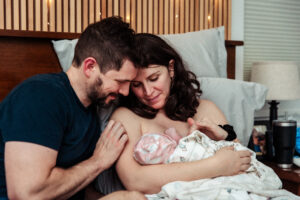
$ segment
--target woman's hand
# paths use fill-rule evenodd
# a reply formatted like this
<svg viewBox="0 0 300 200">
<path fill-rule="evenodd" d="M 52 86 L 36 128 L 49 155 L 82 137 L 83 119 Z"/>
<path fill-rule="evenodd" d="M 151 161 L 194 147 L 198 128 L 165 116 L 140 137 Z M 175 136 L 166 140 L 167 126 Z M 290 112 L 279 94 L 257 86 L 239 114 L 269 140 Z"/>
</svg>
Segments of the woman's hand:
<svg viewBox="0 0 300 200">
<path fill-rule="evenodd" d="M 207 118 L 203 118 L 198 121 L 193 120 L 195 119 L 190 118 L 189 117 L 187 121 L 190 126 L 190 133 L 191 133 L 196 130 L 198 130 L 202 132 L 208 136 L 209 138 L 217 141 L 219 140 L 223 140 L 227 137 L 228 133 L 223 129 L 216 124 L 211 121 L 211 120 Z"/>
<path fill-rule="evenodd" d="M 234 151 L 234 146 L 229 146 L 231 147 L 225 147 L 216 152 L 215 157 L 215 158 L 221 167 L 220 175 L 223 176 L 228 176 L 243 173 L 250 167 L 251 157 L 251 152 L 246 150 L 240 151 Z"/>
</svg>

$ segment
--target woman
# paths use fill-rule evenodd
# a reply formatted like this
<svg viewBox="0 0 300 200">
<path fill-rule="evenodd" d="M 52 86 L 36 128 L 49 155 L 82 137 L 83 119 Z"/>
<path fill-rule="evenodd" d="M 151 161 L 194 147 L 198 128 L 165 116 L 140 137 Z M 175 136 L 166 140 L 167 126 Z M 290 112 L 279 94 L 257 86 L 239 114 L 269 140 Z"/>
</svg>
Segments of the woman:
<svg viewBox="0 0 300 200">
<path fill-rule="evenodd" d="M 222 112 L 212 102 L 205 100 L 198 100 L 201 94 L 200 85 L 193 73 L 186 71 L 179 55 L 165 42 L 160 38 L 154 35 L 148 34 L 138 34 L 136 37 L 136 43 L 137 55 L 140 59 L 139 64 L 142 68 L 138 70 L 138 75 L 131 84 L 131 92 L 125 99 L 126 104 L 115 111 L 111 119 L 121 122 L 126 130 L 129 138 L 128 143 L 125 148 L 116 165 L 116 168 L 120 178 L 124 185 L 128 190 L 136 190 L 145 193 L 156 193 L 160 191 L 161 187 L 167 183 L 174 181 L 190 181 L 199 179 L 238 174 L 243 172 L 248 169 L 250 161 L 250 152 L 246 151 L 233 151 L 233 148 L 229 147 L 221 149 L 212 157 L 193 162 L 151 165 L 141 165 L 136 162 L 133 157 L 133 150 L 135 145 L 141 136 L 147 133 L 152 132 L 163 133 L 167 128 L 174 127 L 181 136 L 186 136 L 195 129 L 199 129 L 211 138 L 215 140 L 221 140 L 228 139 L 228 133 L 218 125 L 225 125 L 227 122 Z"/>
</svg>

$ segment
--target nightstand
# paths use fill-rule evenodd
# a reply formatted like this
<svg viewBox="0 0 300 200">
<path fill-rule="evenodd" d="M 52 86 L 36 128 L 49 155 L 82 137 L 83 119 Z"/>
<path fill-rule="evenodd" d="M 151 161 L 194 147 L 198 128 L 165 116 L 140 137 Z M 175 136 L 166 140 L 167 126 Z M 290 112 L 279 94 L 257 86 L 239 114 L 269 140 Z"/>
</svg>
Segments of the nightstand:
<svg viewBox="0 0 300 200">
<path fill-rule="evenodd" d="M 264 164 L 272 168 L 281 180 L 283 184 L 283 189 L 285 189 L 299 196 L 300 196 L 300 168 L 294 165 L 289 169 L 283 169 L 277 166 L 276 163 L 268 161 L 263 161 Z"/>
</svg>

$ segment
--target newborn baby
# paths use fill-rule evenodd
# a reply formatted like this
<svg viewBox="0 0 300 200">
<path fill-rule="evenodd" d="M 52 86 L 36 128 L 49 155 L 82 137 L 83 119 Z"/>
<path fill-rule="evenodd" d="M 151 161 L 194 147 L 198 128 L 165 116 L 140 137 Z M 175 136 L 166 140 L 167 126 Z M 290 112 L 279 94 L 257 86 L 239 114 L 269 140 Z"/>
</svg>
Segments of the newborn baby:
<svg viewBox="0 0 300 200">
<path fill-rule="evenodd" d="M 134 150 L 134 156 L 135 160 L 141 164 L 153 164 L 168 163 L 168 159 L 173 153 L 181 137 L 178 133 L 177 133 L 175 128 L 170 128 L 165 131 L 165 133 L 150 133 L 143 135 L 137 143 Z"/>
<path fill-rule="evenodd" d="M 233 146 L 235 150 L 248 150 L 252 152 L 251 161 L 251 165 L 246 173 L 230 176 L 223 176 L 210 179 L 204 179 L 187 182 L 183 181 L 177 181 L 169 183 L 163 186 L 161 192 L 157 194 L 145 195 L 149 200 L 164 199 L 216 199 L 224 197 L 224 192 L 229 199 L 235 199 L 234 196 L 243 194 L 245 197 L 238 199 L 269 199 L 274 197 L 274 199 L 300 199 L 288 191 L 280 189 L 283 186 L 280 180 L 273 170 L 257 160 L 253 152 L 239 143 L 227 141 L 216 141 L 212 140 L 203 133 L 197 130 L 185 137 L 181 138 L 174 128 L 170 128 L 162 134 L 158 133 L 151 133 L 143 135 L 137 143 L 134 150 L 134 157 L 141 165 L 181 162 L 187 162 L 204 159 L 212 156 L 220 149 L 227 146 Z M 210 198 L 204 195 L 209 194 Z"/>
</svg>

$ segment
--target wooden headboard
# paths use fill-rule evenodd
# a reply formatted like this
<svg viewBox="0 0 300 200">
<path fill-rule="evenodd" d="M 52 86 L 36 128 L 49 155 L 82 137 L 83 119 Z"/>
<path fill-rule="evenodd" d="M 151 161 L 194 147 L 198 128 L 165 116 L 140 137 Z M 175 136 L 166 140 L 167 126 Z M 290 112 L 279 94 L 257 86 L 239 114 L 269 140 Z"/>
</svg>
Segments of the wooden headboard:
<svg viewBox="0 0 300 200">
<path fill-rule="evenodd" d="M 57 57 L 52 45 L 51 40 L 68 39 L 74 39 L 79 37 L 79 33 L 68 33 L 46 32 L 22 31 L 4 30 L 0 30 L 0 56 L 1 54 L 0 63 L 0 101 L 2 101 L 7 94 L 18 84 L 29 77 L 39 73 L 49 73 L 62 71 Z M 235 52 L 236 46 L 244 45 L 242 41 L 230 41 L 226 40 L 225 44 L 227 51 L 228 58 L 227 59 L 227 70 L 228 78 L 234 79 L 235 75 Z"/>
</svg>

